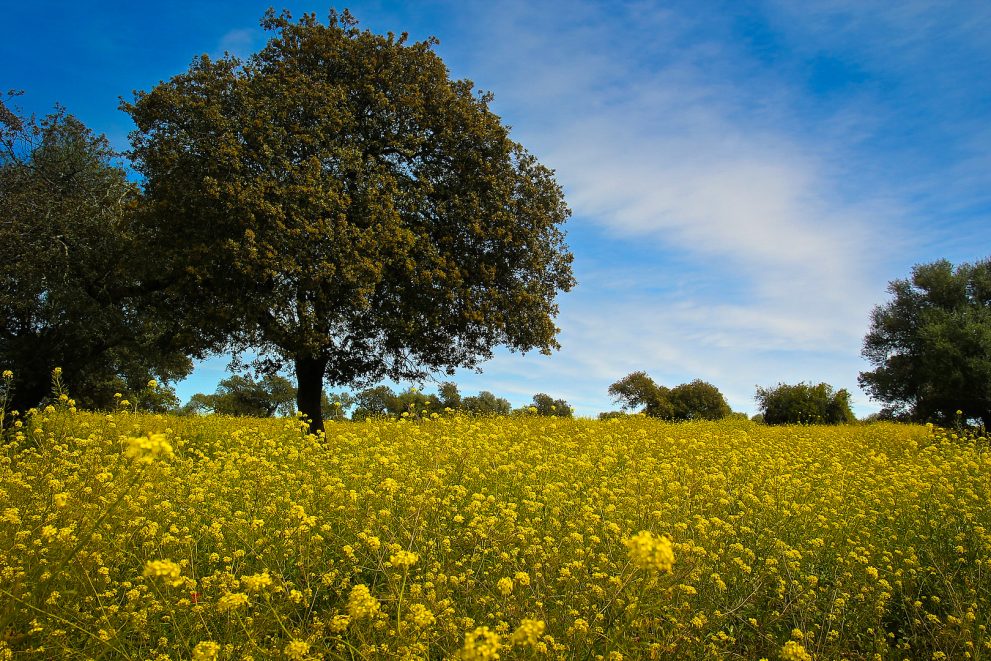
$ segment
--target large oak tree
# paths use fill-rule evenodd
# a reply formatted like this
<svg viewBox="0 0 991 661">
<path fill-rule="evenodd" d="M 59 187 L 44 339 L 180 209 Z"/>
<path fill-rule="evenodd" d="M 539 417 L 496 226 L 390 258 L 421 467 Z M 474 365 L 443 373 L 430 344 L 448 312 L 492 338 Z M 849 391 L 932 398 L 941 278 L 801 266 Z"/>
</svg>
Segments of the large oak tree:
<svg viewBox="0 0 991 661">
<path fill-rule="evenodd" d="M 860 385 L 876 400 L 887 403 L 893 412 L 902 412 L 919 421 L 933 420 L 945 424 L 954 420 L 959 409 L 965 418 L 981 420 L 986 427 L 991 426 L 991 259 L 953 267 L 948 260 L 914 266 L 910 279 L 893 280 L 889 285 L 890 301 L 873 309 L 870 329 L 864 340 L 863 354 L 876 369 L 859 374 Z"/>
<path fill-rule="evenodd" d="M 164 258 L 176 315 L 203 327 L 227 329 L 235 345 L 252 346 L 296 368 L 299 410 L 311 417 L 314 431 L 322 426 L 319 402 L 324 379 L 335 384 L 369 383 L 381 378 L 412 379 L 434 371 L 476 366 L 499 345 L 518 351 L 556 349 L 556 294 L 574 284 L 561 226 L 570 213 L 552 173 L 509 136 L 508 129 L 489 108 L 490 95 L 475 92 L 469 80 L 454 80 L 432 48 L 435 39 L 411 44 L 406 37 L 360 30 L 351 14 L 331 12 L 327 25 L 308 14 L 298 21 L 269 11 L 261 24 L 273 33 L 265 48 L 245 61 L 228 55 L 220 59 L 200 58 L 186 71 L 123 104 L 139 127 L 132 137 L 135 165 L 144 178 L 147 223 L 153 238 L 150 248 Z"/>
</svg>

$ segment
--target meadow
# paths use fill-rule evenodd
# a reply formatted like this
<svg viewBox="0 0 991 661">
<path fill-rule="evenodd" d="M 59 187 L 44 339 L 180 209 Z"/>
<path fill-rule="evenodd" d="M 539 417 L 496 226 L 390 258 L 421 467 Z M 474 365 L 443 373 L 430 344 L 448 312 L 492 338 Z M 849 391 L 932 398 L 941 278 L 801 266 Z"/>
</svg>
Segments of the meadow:
<svg viewBox="0 0 991 661">
<path fill-rule="evenodd" d="M 0 659 L 366 659 L 389 658 L 534 659 L 740 658 L 745 659 L 990 658 L 991 460 L 985 440 L 929 427 L 891 424 L 769 427 L 743 420 L 672 424 L 637 416 L 601 421 L 535 417 L 476 418 L 454 415 L 431 419 L 328 423 L 326 437 L 313 437 L 300 420 L 78 413 L 65 402 L 16 421 L 0 456 Z"/>
</svg>

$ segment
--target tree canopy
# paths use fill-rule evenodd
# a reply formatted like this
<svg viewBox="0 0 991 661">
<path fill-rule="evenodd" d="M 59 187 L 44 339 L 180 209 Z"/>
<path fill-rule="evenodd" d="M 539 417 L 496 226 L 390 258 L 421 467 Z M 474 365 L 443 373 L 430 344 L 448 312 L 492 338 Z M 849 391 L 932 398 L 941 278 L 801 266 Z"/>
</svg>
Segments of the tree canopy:
<svg viewBox="0 0 991 661">
<path fill-rule="evenodd" d="M 632 373 L 610 385 L 608 392 L 625 409 L 639 409 L 648 416 L 677 421 L 698 420 L 719 420 L 729 415 L 731 410 L 722 393 L 713 385 L 698 379 L 671 389 L 658 384 L 642 370 Z"/>
<path fill-rule="evenodd" d="M 236 374 L 220 381 L 214 394 L 210 395 L 197 393 L 184 408 L 188 413 L 209 411 L 221 415 L 238 416 L 271 417 L 277 414 L 285 416 L 294 414 L 295 389 L 289 380 L 279 375 L 267 374 L 258 379 L 253 378 L 249 375 Z"/>
<path fill-rule="evenodd" d="M 888 288 L 893 300 L 873 309 L 871 326 L 864 340 L 863 355 L 876 369 L 860 373 L 859 382 L 872 398 L 888 404 L 888 412 L 895 415 L 902 412 L 919 421 L 931 420 L 946 424 L 954 420 L 959 409 L 965 418 L 981 420 L 986 428 L 991 424 L 991 259 L 953 267 L 949 261 L 942 260 L 913 267 L 911 278 L 891 281 Z"/>
<path fill-rule="evenodd" d="M 842 389 L 835 391 L 831 385 L 824 383 L 815 384 L 801 383 L 793 385 L 783 384 L 767 388 L 757 387 L 756 399 L 761 410 L 762 421 L 766 424 L 839 424 L 853 422 L 855 418 L 850 407 L 848 390 Z"/>
<path fill-rule="evenodd" d="M 52 369 L 61 367 L 63 382 L 80 405 L 90 408 L 113 408 L 115 392 L 141 392 L 151 378 L 163 383 L 187 375 L 192 365 L 161 316 L 151 315 L 144 305 L 150 264 L 132 220 L 139 190 L 129 182 L 106 138 L 95 134 L 62 108 L 42 119 L 22 117 L 0 100 L 0 367 L 15 372 L 10 407 L 22 410 L 36 404 L 48 394 Z"/>
<path fill-rule="evenodd" d="M 535 410 L 537 415 L 557 417 L 573 417 L 572 408 L 565 399 L 556 399 L 545 393 L 538 393 L 533 396 L 532 404 L 528 407 Z"/>
<path fill-rule="evenodd" d="M 688 383 L 677 386 L 671 390 L 668 396 L 673 410 L 672 418 L 676 420 L 718 420 L 730 415 L 731 410 L 723 394 L 713 385 L 696 378 Z"/>
<path fill-rule="evenodd" d="M 143 217 L 154 249 L 163 256 L 177 316 L 185 314 L 191 323 L 224 331 L 233 342 L 252 346 L 296 368 L 299 408 L 320 428 L 319 394 L 325 377 L 332 384 L 368 384 L 384 378 L 416 380 L 432 372 L 479 365 L 497 347 L 548 352 L 556 347 L 556 295 L 575 284 L 561 226 L 570 213 L 554 175 L 516 142 L 489 106 L 491 94 L 476 93 L 470 80 L 454 80 L 433 49 L 436 40 L 410 43 L 405 35 L 379 35 L 360 30 L 351 14 L 332 12 L 326 25 L 307 14 L 298 21 L 269 11 L 261 24 L 274 34 L 262 50 L 248 59 L 200 57 L 188 70 L 123 104 L 139 128 L 132 136 L 135 167 L 143 175 L 147 203 Z"/>
</svg>

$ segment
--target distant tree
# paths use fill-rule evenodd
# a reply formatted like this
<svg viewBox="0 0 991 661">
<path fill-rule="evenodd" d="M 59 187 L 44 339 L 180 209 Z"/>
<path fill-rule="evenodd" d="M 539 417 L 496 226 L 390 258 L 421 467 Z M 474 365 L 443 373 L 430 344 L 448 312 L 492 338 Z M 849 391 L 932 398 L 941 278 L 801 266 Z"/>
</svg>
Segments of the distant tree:
<svg viewBox="0 0 991 661">
<path fill-rule="evenodd" d="M 991 259 L 955 267 L 945 259 L 933 263 L 914 266 L 910 280 L 893 280 L 887 288 L 893 299 L 873 310 L 870 329 L 864 340 L 863 355 L 876 369 L 859 375 L 859 384 L 875 400 L 886 403 L 894 416 L 906 413 L 911 419 L 948 424 L 955 420 L 958 409 L 965 419 L 979 419 L 986 428 L 991 428 Z"/>
<path fill-rule="evenodd" d="M 360 391 L 356 396 L 355 410 L 352 416 L 354 420 L 362 420 L 367 417 L 394 415 L 400 410 L 396 393 L 389 386 L 381 385 Z"/>
<path fill-rule="evenodd" d="M 265 375 L 258 381 L 247 375 L 234 375 L 221 381 L 215 393 L 211 395 L 195 394 L 187 405 L 189 412 L 212 412 L 220 415 L 258 417 L 271 417 L 277 413 L 284 415 L 292 415 L 294 411 L 295 388 L 289 380 L 279 375 Z"/>
<path fill-rule="evenodd" d="M 213 395 L 200 393 L 195 393 L 190 398 L 187 403 L 181 406 L 177 412 L 180 415 L 198 415 L 213 412 Z"/>
<path fill-rule="evenodd" d="M 721 392 L 713 385 L 697 379 L 689 383 L 680 385 L 672 389 L 657 384 L 643 370 L 630 374 L 610 386 L 608 391 L 625 410 L 639 408 L 648 416 L 675 421 L 700 420 L 718 420 L 730 414 L 731 410 Z"/>
<path fill-rule="evenodd" d="M 351 14 L 331 12 L 326 26 L 307 14 L 297 22 L 269 11 L 261 24 L 274 34 L 262 50 L 247 60 L 201 57 L 186 71 L 123 104 L 139 128 L 132 135 L 134 165 L 143 178 L 149 251 L 161 256 L 176 316 L 195 328 L 226 333 L 233 345 L 252 347 L 296 369 L 298 409 L 311 419 L 313 431 L 321 427 L 320 395 L 324 383 L 359 386 L 388 378 L 416 380 L 436 371 L 478 366 L 498 345 L 521 351 L 556 349 L 556 295 L 574 286 L 570 256 L 561 227 L 570 213 L 553 173 L 509 137 L 509 130 L 489 108 L 492 96 L 474 91 L 471 81 L 454 79 L 433 49 L 435 40 L 407 44 L 407 37 L 361 31 Z"/>
<path fill-rule="evenodd" d="M 348 392 L 334 393 L 328 393 L 325 391 L 322 396 L 321 403 L 321 408 L 324 420 L 333 420 L 338 421 L 345 420 L 348 415 L 348 411 L 356 404 L 356 398 Z"/>
<path fill-rule="evenodd" d="M 825 383 L 815 385 L 803 383 L 792 385 L 782 384 L 769 388 L 757 388 L 756 398 L 765 424 L 841 424 L 854 422 L 855 418 L 849 404 L 849 394 L 844 388 L 834 392 L 833 387 Z"/>
<path fill-rule="evenodd" d="M 153 413 L 165 413 L 176 412 L 179 407 L 180 401 L 173 386 L 166 384 L 160 384 L 153 380 L 149 380 L 144 389 L 134 395 L 138 410 Z"/>
<path fill-rule="evenodd" d="M 902 407 L 884 406 L 878 411 L 865 417 L 862 422 L 895 422 L 908 423 L 913 421 L 910 413 Z"/>
<path fill-rule="evenodd" d="M 543 393 L 535 394 L 530 408 L 536 409 L 536 414 L 543 416 L 572 417 L 572 411 L 568 402 L 562 399 L 555 399 L 548 395 Z"/>
<path fill-rule="evenodd" d="M 456 384 L 452 382 L 443 382 L 439 388 L 438 395 L 442 407 L 457 410 L 462 407 L 462 397 Z"/>
<path fill-rule="evenodd" d="M 62 108 L 42 119 L 20 117 L 0 99 L 0 369 L 14 371 L 10 408 L 23 410 L 36 404 L 49 393 L 51 370 L 61 366 L 64 385 L 82 408 L 113 409 L 117 392 L 140 392 L 151 378 L 163 385 L 188 374 L 193 366 L 164 316 L 150 314 L 145 303 L 155 268 L 154 256 L 146 250 L 133 222 L 139 191 L 127 178 L 106 138 L 95 134 Z"/>
<path fill-rule="evenodd" d="M 462 401 L 462 408 L 467 412 L 479 415 L 510 415 L 512 408 L 510 402 L 504 398 L 500 398 L 488 391 L 482 391 L 476 396 L 464 397 Z"/>
<path fill-rule="evenodd" d="M 689 383 L 680 385 L 674 388 L 669 392 L 668 396 L 672 409 L 672 420 L 719 420 L 730 415 L 731 410 L 722 393 L 711 384 L 697 379 Z"/>
<path fill-rule="evenodd" d="M 669 397 L 670 390 L 664 386 L 660 386 L 643 371 L 638 371 L 632 373 L 612 384 L 607 391 L 621 405 L 624 410 L 639 409 L 648 416 L 669 419 L 674 415 L 674 409 Z"/>
<path fill-rule="evenodd" d="M 426 412 L 427 414 L 437 412 L 441 409 L 440 402 L 437 396 L 427 395 L 420 388 L 412 387 L 396 396 L 395 409 L 390 412 L 396 415 L 403 415 L 404 413 L 411 416 L 421 416 Z"/>
</svg>

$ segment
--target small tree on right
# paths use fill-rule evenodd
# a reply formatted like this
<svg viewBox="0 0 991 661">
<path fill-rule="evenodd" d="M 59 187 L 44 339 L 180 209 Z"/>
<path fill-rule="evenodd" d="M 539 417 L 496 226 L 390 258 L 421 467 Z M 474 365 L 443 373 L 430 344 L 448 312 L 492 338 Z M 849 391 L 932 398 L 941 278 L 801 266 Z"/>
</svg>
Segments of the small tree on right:
<svg viewBox="0 0 991 661">
<path fill-rule="evenodd" d="M 865 338 L 862 354 L 876 369 L 859 374 L 859 384 L 875 400 L 886 403 L 893 413 L 906 413 L 911 419 L 947 424 L 956 419 L 958 409 L 965 419 L 980 419 L 987 429 L 991 424 L 991 258 L 976 263 L 954 266 L 946 260 L 914 266 L 910 279 L 892 281 L 888 288 L 893 300 L 873 310 L 870 329 Z"/>
<path fill-rule="evenodd" d="M 848 390 L 843 389 L 836 391 L 829 384 L 821 383 L 814 385 L 807 383 L 802 383 L 791 385 L 782 383 L 770 388 L 757 388 L 756 399 L 765 424 L 840 424 L 854 422 L 855 418 L 850 407 Z"/>
</svg>

